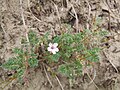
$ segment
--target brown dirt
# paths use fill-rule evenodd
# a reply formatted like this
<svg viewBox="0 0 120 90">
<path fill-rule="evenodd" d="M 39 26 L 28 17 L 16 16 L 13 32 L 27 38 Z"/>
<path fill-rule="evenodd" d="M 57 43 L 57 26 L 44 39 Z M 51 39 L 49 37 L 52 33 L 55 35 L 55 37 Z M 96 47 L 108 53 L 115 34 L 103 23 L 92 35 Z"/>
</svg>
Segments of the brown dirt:
<svg viewBox="0 0 120 90">
<path fill-rule="evenodd" d="M 31 29 L 38 33 L 38 35 L 44 35 L 45 32 L 50 31 L 52 35 L 57 34 L 61 31 L 61 26 L 64 22 L 65 23 L 72 25 L 72 27 L 76 28 L 76 18 L 72 16 L 76 12 L 76 13 L 78 17 L 78 30 L 75 29 L 75 31 L 82 30 L 82 28 L 90 28 L 92 20 L 96 17 L 100 17 L 103 19 L 102 26 L 110 32 L 110 37 L 112 37 L 106 45 L 109 47 L 102 52 L 101 53 L 100 62 L 96 64 L 94 68 L 90 66 L 88 72 L 91 78 L 94 79 L 93 81 L 89 78 L 86 72 L 83 73 L 83 76 L 76 78 L 72 87 L 70 87 L 70 84 L 68 79 L 63 76 L 58 76 L 58 77 L 64 88 L 64 90 L 99 90 L 112 90 L 119 90 L 120 88 L 120 34 L 120 1 L 118 0 L 32 0 L 28 3 L 29 0 L 22 0 L 22 5 L 20 4 L 20 0 L 0 0 L 0 64 L 1 64 L 9 58 L 15 55 L 12 52 L 12 48 L 16 47 L 20 47 L 20 42 L 21 38 L 25 36 L 26 29 L 25 28 L 23 24 L 22 17 L 22 11 L 23 9 L 23 14 L 25 19 L 25 23 L 27 27 L 27 29 Z M 7 80 L 8 76 L 7 77 L 8 71 L 4 70 L 0 67 L 0 86 L 0 90 L 4 87 L 4 89 L 2 90 L 61 90 L 61 88 L 54 76 L 53 78 L 48 71 L 48 74 L 54 86 L 53 89 L 49 83 L 45 73 L 39 66 L 36 70 L 30 70 L 30 74 L 28 79 L 29 81 L 29 86 L 20 85 L 14 80 L 10 83 L 2 83 L 2 82 Z M 24 8 L 21 10 L 21 5 Z M 73 5 L 74 9 L 72 7 Z M 7 85 L 6 87 L 4 86 Z M 75 12 L 74 11 L 75 8 Z"/>
</svg>

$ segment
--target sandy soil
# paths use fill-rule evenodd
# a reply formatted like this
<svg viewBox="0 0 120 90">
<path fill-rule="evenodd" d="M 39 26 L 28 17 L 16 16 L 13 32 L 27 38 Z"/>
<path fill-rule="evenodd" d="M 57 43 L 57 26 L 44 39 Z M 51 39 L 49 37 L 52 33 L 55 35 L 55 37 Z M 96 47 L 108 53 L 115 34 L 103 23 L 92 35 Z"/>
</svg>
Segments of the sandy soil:
<svg viewBox="0 0 120 90">
<path fill-rule="evenodd" d="M 108 48 L 107 48 L 102 52 L 101 53 L 100 62 L 96 64 L 94 68 L 90 67 L 88 71 L 90 76 L 89 78 L 85 72 L 83 76 L 76 78 L 74 85 L 70 86 L 69 80 L 65 77 L 60 75 L 58 77 L 64 89 L 65 90 L 119 90 L 120 88 L 120 34 L 120 1 L 118 0 L 0 0 L 0 64 L 7 60 L 14 55 L 12 52 L 12 48 L 16 47 L 20 47 L 20 42 L 21 38 L 25 36 L 26 29 L 25 27 L 26 25 L 28 30 L 29 29 L 33 30 L 39 34 L 37 35 L 44 35 L 45 32 L 50 31 L 52 35 L 57 34 L 58 34 L 61 29 L 60 25 L 64 23 L 66 23 L 72 25 L 75 29 L 76 22 L 76 18 L 71 15 L 77 13 L 78 19 L 78 29 L 80 30 L 83 28 L 89 28 L 92 21 L 92 18 L 99 17 L 103 18 L 102 26 L 110 32 L 110 37 L 109 41 L 105 44 Z M 4 70 L 0 67 L 0 90 L 5 89 L 2 90 L 61 90 L 61 88 L 56 78 L 51 76 L 49 72 L 48 73 L 52 83 L 53 83 L 54 87 L 52 88 L 46 76 L 45 72 L 40 68 L 42 67 L 39 67 L 34 70 L 32 69 L 31 68 L 30 73 L 28 78 L 29 82 L 29 86 L 21 85 L 15 80 L 11 81 L 10 83 L 6 81 L 9 77 L 8 75 L 8 71 Z M 23 15 L 25 20 L 25 24 L 24 26 L 22 15 Z M 19 2 L 22 1 L 22 3 Z M 5 83 L 2 82 L 4 81 Z"/>
</svg>

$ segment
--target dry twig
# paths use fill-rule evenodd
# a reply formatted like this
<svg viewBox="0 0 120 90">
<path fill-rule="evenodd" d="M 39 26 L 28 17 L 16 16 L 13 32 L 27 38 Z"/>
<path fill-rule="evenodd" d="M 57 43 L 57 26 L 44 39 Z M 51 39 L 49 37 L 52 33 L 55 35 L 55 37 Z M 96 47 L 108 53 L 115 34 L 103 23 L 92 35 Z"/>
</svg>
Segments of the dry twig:
<svg viewBox="0 0 120 90">
<path fill-rule="evenodd" d="M 108 3 L 108 1 L 106 0 L 102 0 L 105 6 L 107 6 L 109 8 L 110 16 L 118 20 L 120 20 L 119 13 L 118 14 L 113 11 Z M 105 3 L 105 1 L 106 1 L 106 2 Z"/>
<path fill-rule="evenodd" d="M 62 90 L 64 90 L 64 89 L 60 81 L 56 75 L 55 77 L 59 84 Z"/>
<path fill-rule="evenodd" d="M 28 8 L 30 12 L 37 21 L 42 22 L 42 21 L 35 16 L 31 10 L 30 5 L 30 0 L 27 0 L 28 6 Z"/>
<path fill-rule="evenodd" d="M 98 86 L 96 84 L 92 78 L 90 76 L 88 72 L 87 74 L 88 76 L 97 89 L 99 90 Z M 90 85 L 90 84 L 89 83 L 89 85 Z"/>
<path fill-rule="evenodd" d="M 94 73 L 93 78 L 90 79 L 92 79 L 89 84 L 89 86 L 92 82 L 93 84 L 96 77 L 96 70 L 94 68 Z"/>
<path fill-rule="evenodd" d="M 54 6 L 56 10 L 56 11 L 58 18 L 60 27 L 61 25 L 61 23 L 60 18 L 61 20 L 60 16 L 57 5 L 51 0 L 50 0 L 54 5 Z M 53 33 L 55 37 L 55 30 L 53 28 Z"/>
<path fill-rule="evenodd" d="M 79 23 L 78 17 L 73 5 L 71 3 L 71 6 L 75 15 L 76 21 L 76 31 L 77 29 L 79 33 L 80 31 L 80 29 L 78 27 L 78 21 Z"/>
<path fill-rule="evenodd" d="M 113 63 L 111 60 L 111 56 L 110 58 L 107 53 L 104 51 L 103 52 L 103 53 L 107 59 L 116 71 L 118 73 L 119 72 L 117 68 Z"/>
<path fill-rule="evenodd" d="M 53 89 L 53 87 L 54 87 L 48 75 L 44 65 L 43 64 L 44 71 L 49 82 Z"/>
<path fill-rule="evenodd" d="M 90 19 L 91 9 L 91 7 L 88 1 L 89 0 L 85 0 L 85 1 L 88 5 L 88 19 Z"/>
<path fill-rule="evenodd" d="M 22 4 L 22 0 L 20 0 L 20 4 L 21 14 L 22 19 L 25 31 L 27 31 L 25 33 L 27 41 L 28 42 L 29 42 L 28 33 L 29 31 L 26 25 L 24 16 Z"/>
</svg>

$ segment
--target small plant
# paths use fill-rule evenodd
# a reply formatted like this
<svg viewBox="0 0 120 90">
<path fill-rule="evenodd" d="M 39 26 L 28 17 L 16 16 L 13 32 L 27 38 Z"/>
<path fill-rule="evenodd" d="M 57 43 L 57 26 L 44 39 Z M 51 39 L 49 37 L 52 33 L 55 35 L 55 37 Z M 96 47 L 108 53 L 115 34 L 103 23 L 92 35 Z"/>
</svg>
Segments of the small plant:
<svg viewBox="0 0 120 90">
<path fill-rule="evenodd" d="M 100 19 L 99 19 L 93 24 L 94 28 L 93 26 L 92 30 L 85 29 L 82 31 L 78 33 L 75 33 L 72 28 L 69 27 L 72 27 L 66 24 L 65 25 L 66 29 L 69 29 L 66 31 L 64 31 L 60 34 L 62 35 L 57 35 L 50 39 L 47 37 L 46 36 L 42 43 L 44 43 L 44 47 L 47 47 L 49 43 L 53 43 L 58 44 L 55 46 L 58 46 L 56 51 L 57 51 L 57 53 L 55 52 L 56 53 L 47 52 L 52 50 L 45 50 L 46 56 L 44 56 L 44 58 L 49 66 L 53 64 L 53 62 L 55 66 L 58 66 L 57 71 L 59 73 L 61 73 L 66 76 L 70 78 L 73 78 L 77 76 L 81 75 L 81 73 L 83 69 L 82 67 L 85 66 L 93 65 L 94 63 L 99 61 L 99 53 L 102 49 L 101 44 L 103 39 L 108 33 L 107 31 L 101 28 L 100 27 L 98 23 L 99 23 Z M 66 27 L 68 26 L 69 28 Z M 49 36 L 48 34 L 47 36 Z"/>
<path fill-rule="evenodd" d="M 98 62 L 99 58 L 99 53 L 101 49 L 100 44 L 101 40 L 103 37 L 104 36 L 103 33 L 106 35 L 106 31 L 102 30 L 96 31 L 96 32 L 85 29 L 85 30 L 82 31 L 84 32 L 76 33 L 64 33 L 60 35 L 55 36 L 51 41 L 50 39 L 50 42 L 55 43 L 59 44 L 58 45 L 59 52 L 57 49 L 57 53 L 53 53 L 53 54 L 48 52 L 49 50 L 47 51 L 46 49 L 46 53 L 47 55 L 45 57 L 46 61 L 48 61 L 48 63 L 56 63 L 57 66 L 57 63 L 59 63 L 58 70 L 58 72 L 63 74 L 71 78 L 75 77 L 76 76 L 81 75 L 82 69 L 83 64 L 84 66 L 88 66 L 91 65 L 95 62 Z"/>
<path fill-rule="evenodd" d="M 13 78 L 16 78 L 21 80 L 22 79 L 25 77 L 26 77 L 28 68 L 30 67 L 33 68 L 38 66 L 38 61 L 37 56 L 38 58 L 37 54 L 35 54 L 34 50 L 36 45 L 38 44 L 38 39 L 36 35 L 33 31 L 30 31 L 28 35 L 29 35 L 29 42 L 28 42 L 24 39 L 22 39 L 22 44 L 24 41 L 24 47 L 20 49 L 19 48 L 15 48 L 13 49 L 13 53 L 17 54 L 16 55 L 16 56 L 11 58 L 4 63 L 3 62 L 2 67 L 8 70 L 14 71 L 17 73 L 13 74 Z"/>
<path fill-rule="evenodd" d="M 40 62 L 40 64 L 46 64 L 52 70 L 56 65 L 57 67 L 57 72 L 52 72 L 55 74 L 61 73 L 66 76 L 70 78 L 73 78 L 77 76 L 81 75 L 83 65 L 84 66 L 94 65 L 94 62 L 98 62 L 99 58 L 99 53 L 101 49 L 101 45 L 100 47 L 101 42 L 105 35 L 107 35 L 107 31 L 102 29 L 98 27 L 98 24 L 94 24 L 95 27 L 91 30 L 85 29 L 82 31 L 78 33 L 75 33 L 71 27 L 70 29 L 70 25 L 65 24 L 67 31 L 62 31 L 60 35 L 53 36 L 51 40 L 49 37 L 49 33 L 47 33 L 42 37 L 39 40 L 37 37 L 36 33 L 35 33 L 32 31 L 30 31 L 28 35 L 29 41 L 28 43 L 24 38 L 22 41 L 24 43 L 23 46 L 25 46 L 21 49 L 16 48 L 12 51 L 17 54 L 16 57 L 11 58 L 6 62 L 2 64 L 2 67 L 9 70 L 13 70 L 17 72 L 13 76 L 17 78 L 24 78 L 24 76 L 26 76 L 27 69 L 30 67 L 33 68 L 38 66 L 38 62 Z M 69 28 L 66 27 L 67 25 Z"/>
</svg>

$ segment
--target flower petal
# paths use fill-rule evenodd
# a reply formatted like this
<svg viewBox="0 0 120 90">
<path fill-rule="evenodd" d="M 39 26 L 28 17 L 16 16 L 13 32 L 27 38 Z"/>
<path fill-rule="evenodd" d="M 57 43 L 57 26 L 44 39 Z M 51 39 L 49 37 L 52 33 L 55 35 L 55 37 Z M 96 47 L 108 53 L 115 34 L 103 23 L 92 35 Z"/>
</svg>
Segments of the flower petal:
<svg viewBox="0 0 120 90">
<path fill-rule="evenodd" d="M 54 54 L 56 54 L 56 51 L 52 50 L 51 52 Z"/>
<path fill-rule="evenodd" d="M 58 43 L 54 43 L 53 46 L 56 47 L 58 46 Z"/>
<path fill-rule="evenodd" d="M 49 43 L 49 47 L 52 47 L 53 44 L 51 43 Z"/>
<path fill-rule="evenodd" d="M 58 52 L 60 50 L 57 48 L 55 48 L 54 51 Z"/>
<path fill-rule="evenodd" d="M 47 49 L 48 51 L 52 51 L 51 47 L 48 47 Z"/>
</svg>

